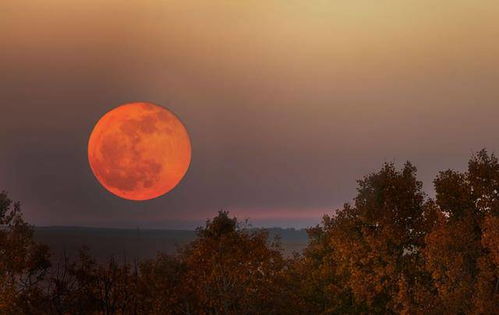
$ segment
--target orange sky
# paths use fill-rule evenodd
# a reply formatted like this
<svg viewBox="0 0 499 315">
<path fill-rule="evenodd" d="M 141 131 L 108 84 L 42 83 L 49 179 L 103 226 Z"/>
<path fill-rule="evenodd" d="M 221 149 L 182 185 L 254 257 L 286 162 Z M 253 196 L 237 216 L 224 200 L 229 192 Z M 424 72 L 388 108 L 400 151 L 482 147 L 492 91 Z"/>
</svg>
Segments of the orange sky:
<svg viewBox="0 0 499 315">
<path fill-rule="evenodd" d="M 305 218 L 309 212 L 311 221 L 319 210 L 333 208 L 349 200 L 355 192 L 355 180 L 385 161 L 415 161 L 428 192 L 437 170 L 450 167 L 462 168 L 471 153 L 485 146 L 494 152 L 499 146 L 499 90 L 496 85 L 499 80 L 499 2 L 462 0 L 420 1 L 357 0 L 341 1 L 313 0 L 246 1 L 132 0 L 18 0 L 0 2 L 0 93 L 3 97 L 2 111 L 10 114 L 0 116 L 0 138 L 8 153 L 0 156 L 0 187 L 8 190 L 35 210 L 26 209 L 28 219 L 40 224 L 133 225 L 142 221 L 165 224 L 178 220 L 208 217 L 220 208 L 232 208 L 259 217 Z M 190 131 L 193 143 L 193 160 L 189 176 L 172 196 L 144 205 L 140 215 L 129 205 L 97 193 L 82 161 L 80 144 L 85 142 L 94 121 L 112 107 L 130 101 L 148 101 L 166 105 L 179 115 Z M 55 165 L 69 169 L 82 169 L 74 178 L 58 174 Z M 33 188 L 47 180 L 52 184 L 33 192 Z M 73 213 L 64 212 L 72 204 L 78 204 Z M 106 207 L 123 210 L 112 210 L 107 214 L 100 209 Z M 88 196 L 97 198 L 95 202 L 87 202 Z M 112 220 L 120 212 L 120 222 Z"/>
</svg>

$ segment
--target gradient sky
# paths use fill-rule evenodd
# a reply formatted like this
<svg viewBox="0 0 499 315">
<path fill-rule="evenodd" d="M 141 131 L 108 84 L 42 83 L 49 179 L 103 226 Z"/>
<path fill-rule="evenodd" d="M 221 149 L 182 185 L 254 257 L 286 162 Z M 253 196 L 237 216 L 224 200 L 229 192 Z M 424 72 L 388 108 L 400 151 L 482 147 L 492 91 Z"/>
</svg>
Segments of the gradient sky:
<svg viewBox="0 0 499 315">
<path fill-rule="evenodd" d="M 414 161 L 430 196 L 435 173 L 446 168 L 463 169 L 472 153 L 484 147 L 495 153 L 499 148 L 499 1 L 427 0 L 412 1 L 396 0 L 209 0 L 18 0 L 0 2 L 0 188 L 9 191 L 11 197 L 22 201 L 27 221 L 39 225 L 71 225 L 125 227 L 183 228 L 193 227 L 223 208 L 260 226 L 276 225 L 301 227 L 320 222 L 320 216 L 350 200 L 355 195 L 356 180 L 388 161 Z M 141 204 L 117 198 L 99 185 L 90 171 L 86 153 L 88 136 L 98 118 L 114 106 L 133 101 L 149 101 L 167 106 L 181 118 L 190 132 L 193 148 L 192 166 L 183 182 L 170 194 Z"/>
</svg>

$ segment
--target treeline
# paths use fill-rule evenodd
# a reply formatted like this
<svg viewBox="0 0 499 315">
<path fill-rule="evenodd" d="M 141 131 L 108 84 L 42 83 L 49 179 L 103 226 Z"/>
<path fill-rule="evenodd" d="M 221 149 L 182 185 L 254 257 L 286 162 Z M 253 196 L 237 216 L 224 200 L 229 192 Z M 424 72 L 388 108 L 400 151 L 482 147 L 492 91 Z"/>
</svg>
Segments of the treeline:
<svg viewBox="0 0 499 315">
<path fill-rule="evenodd" d="M 390 163 L 359 181 L 357 195 L 353 202 L 324 217 L 321 224 L 308 230 L 310 241 L 303 253 L 287 259 L 282 253 L 278 240 L 270 239 L 265 231 L 249 229 L 225 212 L 221 212 L 197 231 L 197 238 L 173 256 L 159 254 L 155 259 L 139 262 L 110 261 L 99 265 L 84 249 L 77 258 L 65 258 L 59 264 L 49 265 L 49 248 L 34 241 L 32 228 L 22 220 L 19 203 L 13 203 L 4 192 L 0 196 L 0 313 L 14 314 L 313 314 L 495 314 L 499 309 L 499 164 L 496 157 L 483 150 L 470 159 L 467 172 L 443 171 L 434 179 L 435 199 L 429 198 L 422 190 L 422 183 L 416 179 L 416 168 L 408 162 L 401 170 Z"/>
</svg>

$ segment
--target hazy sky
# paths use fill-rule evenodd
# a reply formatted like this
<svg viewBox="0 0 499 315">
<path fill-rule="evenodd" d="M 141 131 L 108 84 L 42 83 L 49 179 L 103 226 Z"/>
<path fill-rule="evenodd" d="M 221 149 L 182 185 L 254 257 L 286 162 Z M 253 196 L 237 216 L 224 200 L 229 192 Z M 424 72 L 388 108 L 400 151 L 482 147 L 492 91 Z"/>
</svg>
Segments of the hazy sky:
<svg viewBox="0 0 499 315">
<path fill-rule="evenodd" d="M 414 161 L 430 195 L 436 171 L 448 168 L 463 169 L 471 153 L 485 147 L 494 152 L 499 150 L 499 2 L 495 0 L 389 0 L 207 0 L 18 0 L 0 2 L 0 189 L 8 190 L 12 198 L 22 201 L 27 221 L 40 225 L 67 225 L 186 228 L 194 226 L 224 208 L 259 225 L 305 226 L 319 222 L 321 215 L 352 199 L 357 180 L 386 161 Z M 99 117 L 114 106 L 133 101 L 149 101 L 167 106 L 181 118 L 190 132 L 193 148 L 192 166 L 183 182 L 171 194 L 140 204 L 117 198 L 99 185 L 89 169 L 86 152 L 89 133 Z"/>
</svg>

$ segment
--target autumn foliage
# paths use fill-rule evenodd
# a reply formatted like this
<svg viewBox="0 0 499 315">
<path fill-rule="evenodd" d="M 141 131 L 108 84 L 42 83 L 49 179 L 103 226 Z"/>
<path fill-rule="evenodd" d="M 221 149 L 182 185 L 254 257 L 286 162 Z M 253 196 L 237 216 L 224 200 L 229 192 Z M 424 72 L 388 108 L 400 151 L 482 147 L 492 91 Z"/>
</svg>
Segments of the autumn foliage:
<svg viewBox="0 0 499 315">
<path fill-rule="evenodd" d="M 472 157 L 465 172 L 446 170 L 439 173 L 434 182 L 435 198 L 429 198 L 424 192 L 413 165 L 407 162 L 400 170 L 390 163 L 359 181 L 357 195 L 352 202 L 324 217 L 321 224 L 308 229 L 309 243 L 303 252 L 290 257 L 285 257 L 277 239 L 271 239 L 264 230 L 252 229 L 222 211 L 197 231 L 197 238 L 174 255 L 160 254 L 154 259 L 138 262 L 109 260 L 106 264 L 99 264 L 83 249 L 78 257 L 63 257 L 60 262 L 50 265 L 48 248 L 34 241 L 31 228 L 22 220 L 19 204 L 13 204 L 4 192 L 0 196 L 0 313 L 102 314 L 495 314 L 499 309 L 499 162 L 495 156 L 482 151 Z"/>
</svg>

